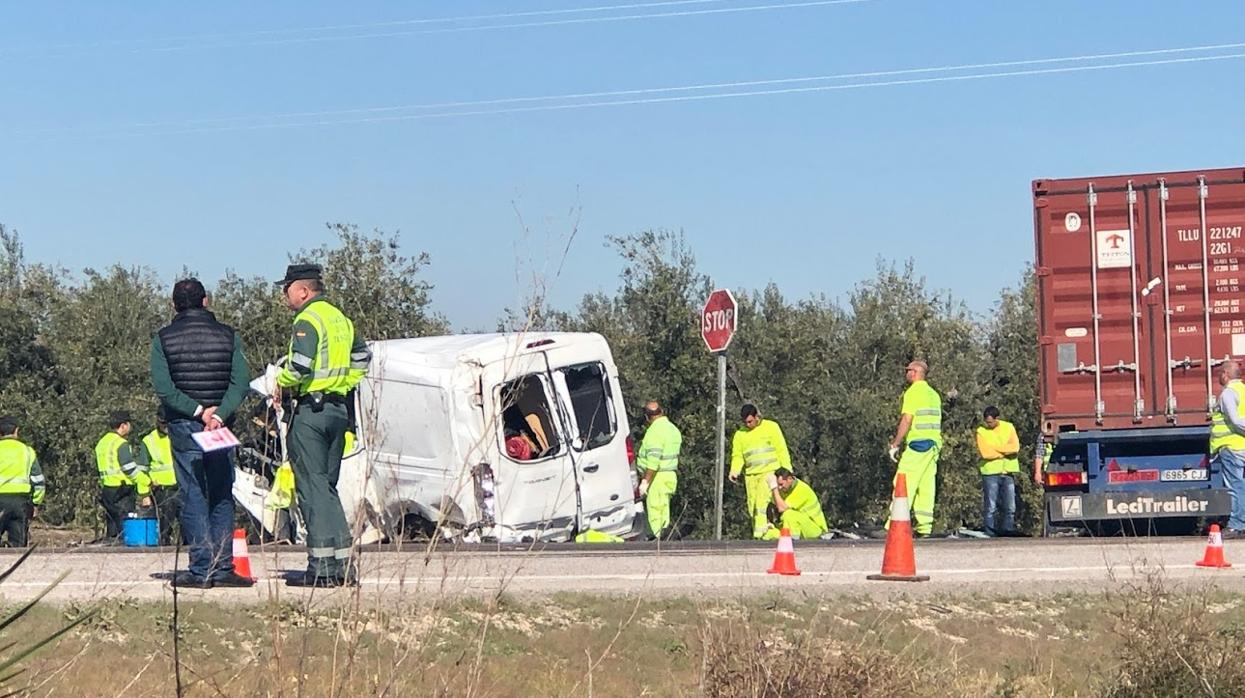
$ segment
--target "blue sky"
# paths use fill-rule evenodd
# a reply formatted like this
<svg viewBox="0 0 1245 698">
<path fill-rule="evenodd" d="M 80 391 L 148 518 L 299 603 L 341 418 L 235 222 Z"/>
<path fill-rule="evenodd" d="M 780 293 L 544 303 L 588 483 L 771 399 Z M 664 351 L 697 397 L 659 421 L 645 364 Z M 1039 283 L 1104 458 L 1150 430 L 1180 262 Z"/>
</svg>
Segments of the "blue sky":
<svg viewBox="0 0 1245 698">
<path fill-rule="evenodd" d="M 604 236 L 654 228 L 683 229 L 704 271 L 731 288 L 759 288 L 773 280 L 788 296 L 840 295 L 872 274 L 875 258 L 913 258 L 928 281 L 984 311 L 1033 257 L 1029 183 L 1036 178 L 1244 165 L 1242 59 L 727 98 L 548 110 L 560 100 L 385 111 L 393 107 L 740 82 L 1198 47 L 1245 42 L 1245 4 L 1237 2 L 1020 2 L 879 0 L 734 12 L 716 10 L 796 4 L 802 0 L 512 0 L 396 3 L 6 3 L 0 10 L 0 221 L 22 233 L 29 259 L 77 268 L 117 263 L 149 265 L 170 280 L 185 265 L 213 281 L 226 270 L 280 277 L 286 252 L 327 242 L 329 220 L 400 231 L 406 252 L 429 251 L 435 305 L 458 329 L 491 328 L 505 307 L 518 305 L 532 276 L 555 269 L 578 209 L 580 229 L 550 294 L 554 306 L 571 308 L 585 292 L 615 289 L 622 261 L 603 244 Z M 729 92 L 921 79 L 1245 53 L 1245 47 L 715 90 Z M 646 7 L 420 23 L 426 20 L 642 4 Z M 583 102 L 710 94 L 712 90 L 579 99 Z M 626 15 L 677 14 L 643 19 L 580 21 Z M 507 113 L 445 116 L 447 112 L 500 110 Z"/>
</svg>

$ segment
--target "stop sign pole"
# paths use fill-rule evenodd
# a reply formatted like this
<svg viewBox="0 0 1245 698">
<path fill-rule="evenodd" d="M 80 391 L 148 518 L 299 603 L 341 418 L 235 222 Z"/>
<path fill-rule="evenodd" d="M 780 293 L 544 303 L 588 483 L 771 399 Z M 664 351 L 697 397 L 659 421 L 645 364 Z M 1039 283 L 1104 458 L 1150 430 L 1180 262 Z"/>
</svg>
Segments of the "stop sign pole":
<svg viewBox="0 0 1245 698">
<path fill-rule="evenodd" d="M 726 351 L 737 329 L 737 304 L 730 291 L 726 289 L 717 289 L 710 294 L 702 310 L 701 321 L 702 338 L 710 352 L 716 355 L 718 364 L 718 403 L 717 407 L 718 433 L 716 457 L 715 522 L 715 540 L 722 540 L 723 506 L 723 492 L 725 477 L 725 395 L 727 360 Z"/>
</svg>

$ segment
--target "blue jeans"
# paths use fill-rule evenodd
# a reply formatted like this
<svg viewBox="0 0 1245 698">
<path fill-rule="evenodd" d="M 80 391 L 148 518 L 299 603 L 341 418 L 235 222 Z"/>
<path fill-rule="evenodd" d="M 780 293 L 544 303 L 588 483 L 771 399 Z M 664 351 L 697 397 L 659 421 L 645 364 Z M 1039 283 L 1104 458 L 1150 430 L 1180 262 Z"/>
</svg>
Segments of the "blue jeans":
<svg viewBox="0 0 1245 698">
<path fill-rule="evenodd" d="M 1230 450 L 1226 448 L 1221 448 L 1215 457 L 1218 462 L 1225 484 L 1229 491 L 1232 504 L 1228 526 L 1228 530 L 1239 531 L 1245 531 L 1245 453 Z"/>
<path fill-rule="evenodd" d="M 189 573 L 205 579 L 221 578 L 233 573 L 232 542 L 235 510 L 232 489 L 234 476 L 233 448 L 204 453 L 194 441 L 191 434 L 203 431 L 202 423 L 189 420 L 172 420 L 168 429 L 173 453 L 181 503 L 180 520 L 184 536 L 189 544 Z"/>
<path fill-rule="evenodd" d="M 994 536 L 1001 532 L 1010 533 L 1015 533 L 1015 511 L 1016 507 L 1015 490 L 1015 483 L 1012 475 L 983 475 L 983 529 L 986 534 Z M 994 526 L 1000 507 L 1002 511 L 1002 522 L 998 529 Z"/>
</svg>

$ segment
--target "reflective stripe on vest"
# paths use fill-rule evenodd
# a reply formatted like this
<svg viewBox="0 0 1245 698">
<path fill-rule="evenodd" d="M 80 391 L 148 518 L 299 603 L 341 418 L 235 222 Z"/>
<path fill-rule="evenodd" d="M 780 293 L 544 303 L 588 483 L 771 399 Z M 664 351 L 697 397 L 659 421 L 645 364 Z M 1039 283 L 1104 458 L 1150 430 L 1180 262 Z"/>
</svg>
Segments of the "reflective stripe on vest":
<svg viewBox="0 0 1245 698">
<path fill-rule="evenodd" d="M 791 490 L 783 498 L 787 505 L 791 508 L 810 517 L 813 521 L 824 533 L 828 528 L 818 497 L 808 484 L 801 480 L 797 479 Z"/>
<path fill-rule="evenodd" d="M 352 362 L 351 348 L 354 342 L 354 330 L 352 322 L 338 309 L 326 301 L 316 300 L 308 304 L 295 318 L 295 323 L 304 321 L 312 325 L 317 335 L 317 355 L 313 357 L 304 357 L 293 352 L 293 342 L 290 347 L 290 362 L 311 369 L 311 375 L 299 387 L 303 394 L 315 392 L 338 394 L 346 394 L 354 384 L 350 381 Z"/>
<path fill-rule="evenodd" d="M 32 490 L 30 475 L 32 466 L 36 459 L 34 450 L 14 438 L 0 439 L 0 494 L 29 494 Z"/>
<path fill-rule="evenodd" d="M 677 472 L 682 440 L 681 433 L 666 416 L 654 420 L 648 427 L 641 444 L 639 462 L 642 469 L 660 472 Z"/>
<path fill-rule="evenodd" d="M 905 445 L 917 441 L 932 441 L 939 445 L 942 445 L 941 426 L 942 411 L 940 395 L 924 381 L 915 381 L 905 392 L 904 401 L 906 407 L 912 410 L 913 421 L 905 437 Z"/>
<path fill-rule="evenodd" d="M 126 443 L 125 439 L 115 432 L 110 431 L 103 436 L 94 448 L 102 487 L 115 487 L 132 484 L 131 480 L 125 475 L 121 468 L 118 454 L 119 448 Z"/>
<path fill-rule="evenodd" d="M 753 429 L 742 428 L 737 430 L 732 445 L 732 449 L 738 448 L 743 472 L 748 475 L 761 475 L 773 472 L 779 467 L 790 467 L 789 459 L 785 462 L 780 456 L 781 431 L 776 422 L 762 419 Z"/>
<path fill-rule="evenodd" d="M 1212 415 L 1209 449 L 1213 455 L 1223 448 L 1227 448 L 1233 451 L 1245 451 L 1245 437 L 1233 431 L 1226 418 L 1221 412 L 1217 403 L 1216 408 Z M 1235 391 L 1238 399 L 1238 415 L 1245 416 L 1245 383 L 1238 381 L 1232 381 L 1223 389 Z"/>
<path fill-rule="evenodd" d="M 750 469 L 777 462 L 776 449 L 772 446 L 765 446 L 755 448 L 745 451 L 743 455 L 746 468 Z"/>
<path fill-rule="evenodd" d="M 153 483 L 165 487 L 170 487 L 177 484 L 173 457 L 171 447 L 170 437 L 160 435 L 158 431 L 153 430 L 143 437 L 142 441 L 150 458 L 148 473 Z"/>
</svg>

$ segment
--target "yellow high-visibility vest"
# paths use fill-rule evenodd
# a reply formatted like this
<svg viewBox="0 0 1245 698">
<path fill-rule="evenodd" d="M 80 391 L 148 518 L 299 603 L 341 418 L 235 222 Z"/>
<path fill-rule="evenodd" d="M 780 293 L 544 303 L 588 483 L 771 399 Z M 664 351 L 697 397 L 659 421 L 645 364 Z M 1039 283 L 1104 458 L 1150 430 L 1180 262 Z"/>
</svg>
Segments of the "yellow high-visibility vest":
<svg viewBox="0 0 1245 698">
<path fill-rule="evenodd" d="M 908 387 L 903 396 L 901 413 L 913 415 L 912 423 L 905 437 L 905 445 L 918 441 L 933 441 L 939 448 L 943 442 L 941 431 L 942 412 L 940 395 L 924 380 L 916 380 Z"/>
<path fill-rule="evenodd" d="M 1013 424 L 1004 420 L 999 420 L 997 425 L 993 430 L 983 426 L 978 427 L 977 434 L 979 446 L 984 446 L 1002 455 L 1002 450 L 1010 446 L 1018 448 L 1019 444 L 1017 433 Z M 1007 473 L 1016 473 L 1020 471 L 1018 452 L 1007 457 L 989 459 L 983 458 L 979 464 L 980 474 L 985 475 L 995 475 Z"/>
<path fill-rule="evenodd" d="M 1213 455 L 1223 448 L 1227 448 L 1233 451 L 1245 451 L 1245 435 L 1241 435 L 1232 430 L 1226 418 L 1221 412 L 1216 401 L 1216 407 L 1212 415 L 1212 422 L 1209 446 L 1210 451 Z M 1225 385 L 1224 390 L 1232 390 L 1236 393 L 1238 400 L 1238 413 L 1245 416 L 1245 384 L 1238 380 L 1234 380 Z"/>
<path fill-rule="evenodd" d="M 166 435 L 161 435 L 157 430 L 153 430 L 141 439 L 150 458 L 148 473 L 153 483 L 162 487 L 175 487 L 177 483 L 170 438 Z"/>
</svg>

